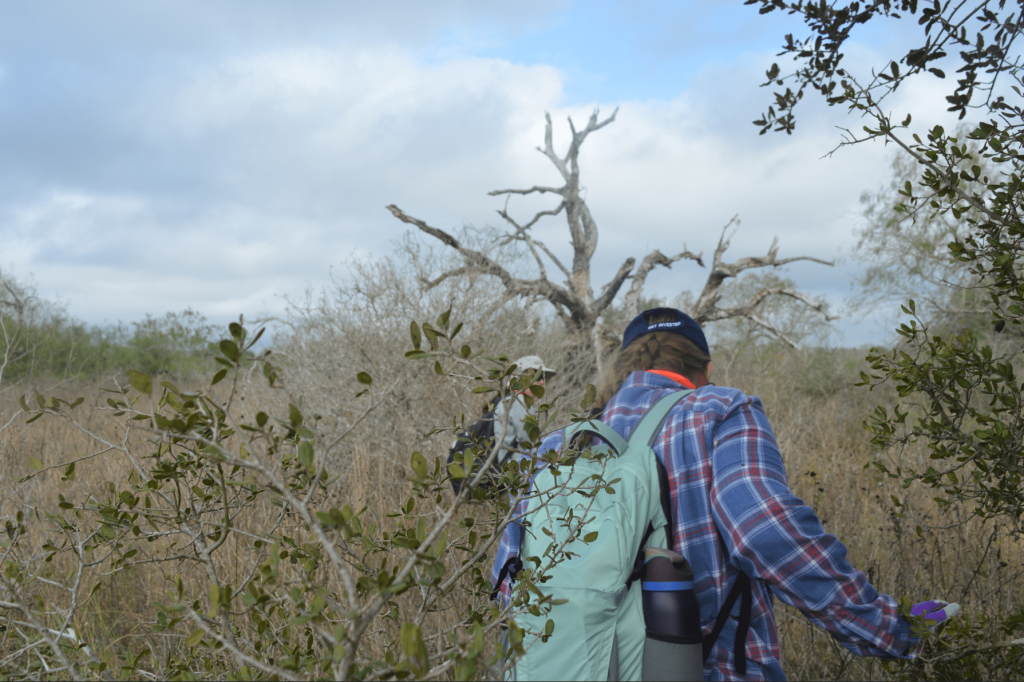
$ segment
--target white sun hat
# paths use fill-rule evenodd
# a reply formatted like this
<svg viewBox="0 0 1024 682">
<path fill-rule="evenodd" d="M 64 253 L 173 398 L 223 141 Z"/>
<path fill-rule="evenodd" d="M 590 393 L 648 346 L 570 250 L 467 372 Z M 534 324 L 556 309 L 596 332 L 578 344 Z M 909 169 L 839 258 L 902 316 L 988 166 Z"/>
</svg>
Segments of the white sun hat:
<svg viewBox="0 0 1024 682">
<path fill-rule="evenodd" d="M 533 355 L 529 355 L 516 359 L 515 364 L 519 373 L 524 373 L 531 370 L 541 370 L 548 379 L 557 373 L 557 370 L 545 365 L 543 361 L 539 356 Z"/>
</svg>

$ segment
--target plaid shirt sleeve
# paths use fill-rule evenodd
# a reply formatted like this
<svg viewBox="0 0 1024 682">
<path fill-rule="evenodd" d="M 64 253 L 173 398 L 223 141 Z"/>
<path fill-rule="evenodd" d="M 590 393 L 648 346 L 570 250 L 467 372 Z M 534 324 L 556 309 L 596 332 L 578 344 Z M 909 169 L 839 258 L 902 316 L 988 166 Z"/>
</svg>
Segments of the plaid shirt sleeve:
<svg viewBox="0 0 1024 682">
<path fill-rule="evenodd" d="M 751 577 L 765 581 L 782 601 L 801 610 L 809 620 L 830 632 L 844 646 L 857 655 L 888 658 L 913 656 L 919 643 L 891 597 L 879 594 L 860 571 L 854 569 L 846 558 L 847 548 L 833 535 L 825 531 L 814 511 L 790 491 L 783 463 L 768 420 L 758 402 L 747 401 L 733 407 L 716 428 L 713 445 L 711 493 L 712 512 L 732 562 Z"/>
<path fill-rule="evenodd" d="M 498 600 L 501 607 L 505 607 L 511 602 L 512 578 L 506 577 L 499 586 L 498 582 L 501 571 L 511 559 L 517 558 L 521 548 L 523 528 L 517 520 L 524 516 L 529 506 L 529 497 L 519 502 L 511 521 L 506 527 L 499 542 L 494 565 L 492 569 L 491 582 L 493 586 L 498 587 Z M 562 443 L 562 430 L 546 436 L 539 448 L 539 452 L 545 452 L 551 449 L 560 450 Z M 520 453 L 514 456 L 515 461 L 527 458 L 527 456 Z"/>
</svg>

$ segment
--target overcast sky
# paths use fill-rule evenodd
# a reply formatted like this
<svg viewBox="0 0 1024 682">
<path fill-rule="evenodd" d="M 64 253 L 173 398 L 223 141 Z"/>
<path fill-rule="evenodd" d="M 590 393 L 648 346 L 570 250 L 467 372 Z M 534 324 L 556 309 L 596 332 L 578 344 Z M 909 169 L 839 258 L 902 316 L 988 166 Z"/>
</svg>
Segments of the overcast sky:
<svg viewBox="0 0 1024 682">
<path fill-rule="evenodd" d="M 543 142 L 544 112 L 551 112 L 560 152 L 568 139 L 567 115 L 582 126 L 592 110 L 619 111 L 615 123 L 589 137 L 581 154 L 582 184 L 601 231 L 593 281 L 602 285 L 629 254 L 639 259 L 652 248 L 713 252 L 721 227 L 736 213 L 742 222 L 728 259 L 764 254 L 777 235 L 782 256 L 841 257 L 852 246 L 860 193 L 883 183 L 890 153 L 880 145 L 853 147 L 823 159 L 839 140 L 837 125 L 859 128 L 861 123 L 808 97 L 794 135 L 759 134 L 750 122 L 768 107 L 770 91 L 758 87 L 785 34 L 801 29 L 784 15 L 763 17 L 740 2 L 484 2 L 465 0 L 422 2 L 199 2 L 67 1 L 0 4 L 0 267 L 35 282 L 42 296 L 63 301 L 72 315 L 89 323 L 126 322 L 191 307 L 218 322 L 282 309 L 284 297 L 323 285 L 352 255 L 387 255 L 407 228 L 383 208 L 390 202 L 440 228 L 494 224 L 503 201 L 486 195 L 491 189 L 559 183 L 554 168 L 534 148 Z M 785 273 L 808 292 L 841 307 L 857 267 L 843 262 L 835 268 L 795 264 Z M 706 272 L 684 261 L 649 278 L 650 292 L 669 297 L 702 285 Z M 833 342 L 855 344 L 879 340 L 884 324 L 845 318 Z M 893 112 L 941 101 L 936 85 L 922 82 L 900 90 Z M 846 51 L 848 61 L 872 64 L 900 35 L 883 33 Z M 537 226 L 538 235 L 564 254 L 569 250 L 563 218 Z M 524 217 L 536 203 L 511 201 L 510 212 Z"/>
</svg>

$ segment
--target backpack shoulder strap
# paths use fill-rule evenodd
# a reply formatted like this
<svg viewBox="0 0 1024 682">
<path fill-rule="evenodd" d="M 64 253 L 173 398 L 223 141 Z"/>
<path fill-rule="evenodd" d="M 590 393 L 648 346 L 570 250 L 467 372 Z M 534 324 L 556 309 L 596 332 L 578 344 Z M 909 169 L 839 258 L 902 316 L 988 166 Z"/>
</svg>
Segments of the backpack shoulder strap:
<svg viewBox="0 0 1024 682">
<path fill-rule="evenodd" d="M 683 390 L 669 395 L 659 401 L 645 414 L 630 436 L 629 443 L 639 442 L 651 447 L 671 409 L 693 390 Z M 666 467 L 655 457 L 658 475 L 661 508 L 666 521 L 665 531 L 669 548 L 674 549 L 675 541 L 671 510 L 671 492 Z M 626 582 L 627 589 L 636 580 L 642 577 L 644 565 L 644 549 L 655 529 L 651 521 L 642 538 L 636 557 L 633 570 Z"/>
<path fill-rule="evenodd" d="M 639 442 L 651 447 L 658 435 L 664 422 L 672 408 L 680 401 L 694 391 L 691 388 L 673 393 L 659 400 L 652 408 L 648 410 L 630 435 L 629 442 Z"/>
<path fill-rule="evenodd" d="M 627 445 L 627 441 L 625 440 L 608 425 L 598 420 L 596 416 L 587 420 L 575 423 L 566 428 L 563 442 L 566 444 L 570 443 L 572 438 L 580 433 L 591 433 L 596 435 L 604 440 L 620 455 L 625 452 Z"/>
<path fill-rule="evenodd" d="M 752 604 L 752 586 L 748 575 L 744 571 L 739 571 L 736 576 L 735 582 L 718 614 L 714 627 L 710 635 L 704 637 L 702 645 L 703 649 L 703 660 L 706 661 L 729 617 L 737 599 L 741 599 L 740 611 L 734 643 L 734 664 L 736 672 L 740 675 L 746 675 L 746 663 L 745 646 L 751 618 Z"/>
</svg>

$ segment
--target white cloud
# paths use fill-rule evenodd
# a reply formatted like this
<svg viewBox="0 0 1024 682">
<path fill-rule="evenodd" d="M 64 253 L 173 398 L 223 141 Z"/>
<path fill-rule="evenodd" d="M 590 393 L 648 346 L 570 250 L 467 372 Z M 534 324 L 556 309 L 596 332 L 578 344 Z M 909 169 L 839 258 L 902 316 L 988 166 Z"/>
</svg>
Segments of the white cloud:
<svg viewBox="0 0 1024 682">
<path fill-rule="evenodd" d="M 18 254 L 19 269 L 31 270 L 48 290 L 64 294 L 73 313 L 93 321 L 139 318 L 142 314 L 191 305 L 211 314 L 251 312 L 254 301 L 279 307 L 276 297 L 328 279 L 329 269 L 354 252 L 386 253 L 403 228 L 383 208 L 395 200 L 431 218 L 479 214 L 495 169 L 510 165 L 509 132 L 560 97 L 560 77 L 553 68 L 514 65 L 502 60 L 462 59 L 435 65 L 417 63 L 408 55 L 387 48 L 380 51 L 287 50 L 231 59 L 199 70 L 173 91 L 147 83 L 114 128 L 116 144 L 91 155 L 82 174 L 0 205 L 5 254 Z M 88 168 L 112 167 L 112 186 L 129 188 L 115 192 L 98 185 Z M 128 166 L 117 167 L 121 148 L 144 149 Z"/>
<path fill-rule="evenodd" d="M 166 61 L 130 80 L 107 81 L 100 70 L 89 74 L 109 87 L 98 94 L 64 89 L 55 114 L 46 101 L 28 97 L 5 119 L 24 141 L 0 162 L 7 189 L 0 191 L 0 237 L 4 261 L 34 273 L 44 291 L 65 296 L 72 313 L 93 322 L 134 319 L 190 306 L 221 319 L 281 306 L 280 297 L 327 281 L 330 270 L 354 252 L 384 255 L 406 228 L 383 209 L 391 202 L 441 228 L 494 223 L 503 199 L 486 196 L 491 189 L 561 183 L 550 163 L 533 148 L 543 143 L 544 110 L 552 111 L 557 149 L 566 148 L 568 114 L 582 127 L 594 106 L 563 106 L 563 74 L 553 67 L 466 56 L 433 60 L 380 36 L 355 40 L 246 46 Z M 601 234 L 593 283 L 598 289 L 628 255 L 640 259 L 651 249 L 702 251 L 709 262 L 724 223 L 737 212 L 743 221 L 726 259 L 763 254 L 778 235 L 781 256 L 810 255 L 830 260 L 849 241 L 859 193 L 878 184 L 889 152 L 879 145 L 856 147 L 822 160 L 839 139 L 833 124 L 856 125 L 839 112 L 808 101 L 796 136 L 758 135 L 749 121 L 758 116 L 770 93 L 756 87 L 772 55 L 756 53 L 727 64 L 707 66 L 690 90 L 672 99 L 622 102 L 617 122 L 588 138 L 581 155 L 582 179 Z M 795 264 L 788 273 L 811 293 L 835 300 L 848 290 L 848 269 Z M 707 271 L 685 262 L 651 276 L 650 290 L 668 297 L 702 284 Z M 539 223 L 537 233 L 568 262 L 564 219 Z M 925 83 L 901 90 L 893 105 L 910 102 L 915 112 L 942 92 Z M 554 204 L 549 197 L 512 199 L 510 209 L 519 216 Z M 615 102 L 600 103 L 603 116 L 612 113 Z"/>
</svg>

